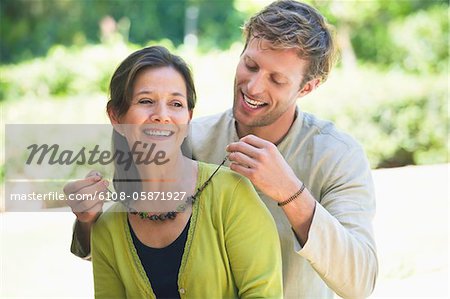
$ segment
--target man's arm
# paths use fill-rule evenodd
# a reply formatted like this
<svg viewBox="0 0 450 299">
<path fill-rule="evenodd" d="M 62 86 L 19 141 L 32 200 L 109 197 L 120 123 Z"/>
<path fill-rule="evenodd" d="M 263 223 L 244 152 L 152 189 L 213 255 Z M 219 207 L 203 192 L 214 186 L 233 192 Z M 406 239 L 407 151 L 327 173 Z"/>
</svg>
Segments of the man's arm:
<svg viewBox="0 0 450 299">
<path fill-rule="evenodd" d="M 75 255 L 81 258 L 88 260 L 91 258 L 90 254 L 91 250 L 90 243 L 90 238 L 92 227 L 95 222 L 81 222 L 76 219 L 73 227 L 73 231 L 71 247 L 71 252 Z M 100 215 L 101 213 L 97 214 Z"/>
<path fill-rule="evenodd" d="M 368 164 L 363 153 L 359 148 L 355 148 L 353 152 L 347 152 L 339 161 L 335 161 L 334 169 L 330 173 L 319 204 L 306 188 L 299 197 L 282 207 L 298 241 L 296 250 L 302 257 L 306 258 L 329 287 L 342 297 L 367 297 L 373 290 L 378 270 L 378 266 L 371 222 L 375 211 L 373 185 Z M 302 183 L 297 177 L 273 144 L 250 134 L 237 143 L 230 144 L 227 149 L 230 153 L 231 168 L 249 178 L 253 184 L 275 201 L 280 202 L 284 201 L 301 189 Z"/>
<path fill-rule="evenodd" d="M 90 258 L 90 238 L 92 227 L 102 212 L 103 202 L 98 196 L 94 197 L 95 194 L 99 194 L 102 192 L 107 192 L 108 182 L 102 179 L 101 175 L 95 171 L 91 171 L 84 179 L 68 183 L 64 187 L 64 193 L 69 200 L 67 201 L 73 212 L 77 218 L 74 224 L 73 231 L 71 248 L 71 252 L 77 256 L 89 260 Z M 74 200 L 70 198 L 76 194 L 91 194 L 93 198 L 84 200 Z"/>
<path fill-rule="evenodd" d="M 372 226 L 372 222 L 375 212 L 374 189 L 370 169 L 361 148 L 355 148 L 343 156 L 329 172 L 320 201 L 317 205 L 309 228 L 308 241 L 302 244 L 299 239 L 296 250 L 300 255 L 309 261 L 312 266 L 332 290 L 342 297 L 349 298 L 357 298 L 368 297 L 373 291 L 378 271 L 378 265 Z M 294 228 L 295 223 L 294 216 L 302 202 L 303 198 L 299 198 L 299 200 L 283 207 L 284 211 Z"/>
</svg>

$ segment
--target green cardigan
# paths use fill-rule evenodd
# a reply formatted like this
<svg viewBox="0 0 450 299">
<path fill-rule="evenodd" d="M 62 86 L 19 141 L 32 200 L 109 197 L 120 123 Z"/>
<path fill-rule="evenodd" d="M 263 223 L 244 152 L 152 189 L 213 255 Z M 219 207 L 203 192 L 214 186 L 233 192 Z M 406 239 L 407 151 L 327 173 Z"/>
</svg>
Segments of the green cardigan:
<svg viewBox="0 0 450 299">
<path fill-rule="evenodd" d="M 193 206 L 191 222 L 178 276 L 178 285 L 181 298 L 247 298 L 251 297 L 282 298 L 282 280 L 281 257 L 279 240 L 274 220 L 248 180 L 228 169 L 222 168 L 213 178 L 209 185 L 204 190 Z M 116 203 L 100 217 L 94 226 L 91 237 L 95 292 L 96 298 L 156 298 L 133 244 L 127 222 L 127 214 L 121 203 Z M 216 166 L 199 162 L 197 188 L 210 176 Z"/>
</svg>

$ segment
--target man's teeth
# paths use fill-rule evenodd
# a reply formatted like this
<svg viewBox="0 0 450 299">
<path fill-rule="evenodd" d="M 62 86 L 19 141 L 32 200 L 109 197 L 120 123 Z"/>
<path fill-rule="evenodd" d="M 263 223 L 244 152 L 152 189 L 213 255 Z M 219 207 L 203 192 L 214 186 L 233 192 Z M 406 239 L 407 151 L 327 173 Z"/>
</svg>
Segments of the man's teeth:
<svg viewBox="0 0 450 299">
<path fill-rule="evenodd" d="M 250 99 L 248 97 L 244 95 L 244 101 L 252 108 L 257 108 L 265 105 L 266 103 Z"/>
<path fill-rule="evenodd" d="M 146 135 L 153 136 L 164 136 L 166 137 L 172 135 L 172 132 L 167 130 L 144 130 L 144 132 Z"/>
</svg>

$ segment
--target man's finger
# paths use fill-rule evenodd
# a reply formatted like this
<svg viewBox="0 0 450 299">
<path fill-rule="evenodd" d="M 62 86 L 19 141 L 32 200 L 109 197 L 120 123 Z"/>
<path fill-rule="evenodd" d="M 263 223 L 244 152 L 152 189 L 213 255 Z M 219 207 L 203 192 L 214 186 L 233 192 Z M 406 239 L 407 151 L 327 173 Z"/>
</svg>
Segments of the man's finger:
<svg viewBox="0 0 450 299">
<path fill-rule="evenodd" d="M 68 204 L 73 210 L 80 211 L 88 210 L 93 206 L 99 201 L 101 201 L 99 198 L 100 194 L 108 192 L 107 190 L 108 182 L 103 180 L 88 186 L 81 189 L 77 192 L 66 195 L 69 199 Z M 105 199 L 107 197 L 103 194 Z"/>
<path fill-rule="evenodd" d="M 84 200 L 76 200 L 70 201 L 69 205 L 74 213 L 77 212 L 85 212 L 89 211 L 97 205 L 103 206 L 104 202 L 107 197 L 105 193 L 107 192 L 100 192 L 94 197 L 95 196 L 89 194 Z"/>
<path fill-rule="evenodd" d="M 101 181 L 102 177 L 95 175 L 94 176 L 90 176 L 84 179 L 78 180 L 71 182 L 70 182 L 64 186 L 63 191 L 66 195 L 67 196 L 70 194 L 79 192 L 82 189 L 97 183 Z"/>
<path fill-rule="evenodd" d="M 242 165 L 235 163 L 231 163 L 229 167 L 230 167 L 230 169 L 246 177 L 251 180 L 253 175 L 253 170 Z"/>
<path fill-rule="evenodd" d="M 103 177 L 100 172 L 99 172 L 95 170 L 91 170 L 85 177 L 85 178 L 94 177 L 92 176 L 97 176 L 102 178 Z"/>
<path fill-rule="evenodd" d="M 238 164 L 239 164 L 248 168 L 254 168 L 256 165 L 257 161 L 256 161 L 252 158 L 240 152 L 237 151 L 235 152 L 230 153 L 228 157 L 230 161 L 235 163 Z"/>
<path fill-rule="evenodd" d="M 254 135 L 247 135 L 240 139 L 240 141 L 250 145 L 259 149 L 265 148 L 273 143 L 261 138 Z"/>
<path fill-rule="evenodd" d="M 235 152 L 239 152 L 244 154 L 252 158 L 256 158 L 257 157 L 259 152 L 259 148 L 257 148 L 251 145 L 241 141 L 237 142 L 231 143 L 227 146 L 226 150 L 231 153 Z"/>
</svg>

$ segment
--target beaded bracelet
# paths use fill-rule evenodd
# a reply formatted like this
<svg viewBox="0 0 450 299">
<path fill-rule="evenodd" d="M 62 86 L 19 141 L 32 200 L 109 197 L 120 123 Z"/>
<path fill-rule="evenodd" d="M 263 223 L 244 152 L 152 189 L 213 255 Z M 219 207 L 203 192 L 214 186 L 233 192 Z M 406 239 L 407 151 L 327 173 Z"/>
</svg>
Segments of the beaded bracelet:
<svg viewBox="0 0 450 299">
<path fill-rule="evenodd" d="M 278 206 L 281 207 L 291 202 L 301 195 L 305 188 L 305 184 L 303 182 L 302 185 L 300 189 L 294 194 L 286 200 L 278 203 Z"/>
</svg>

